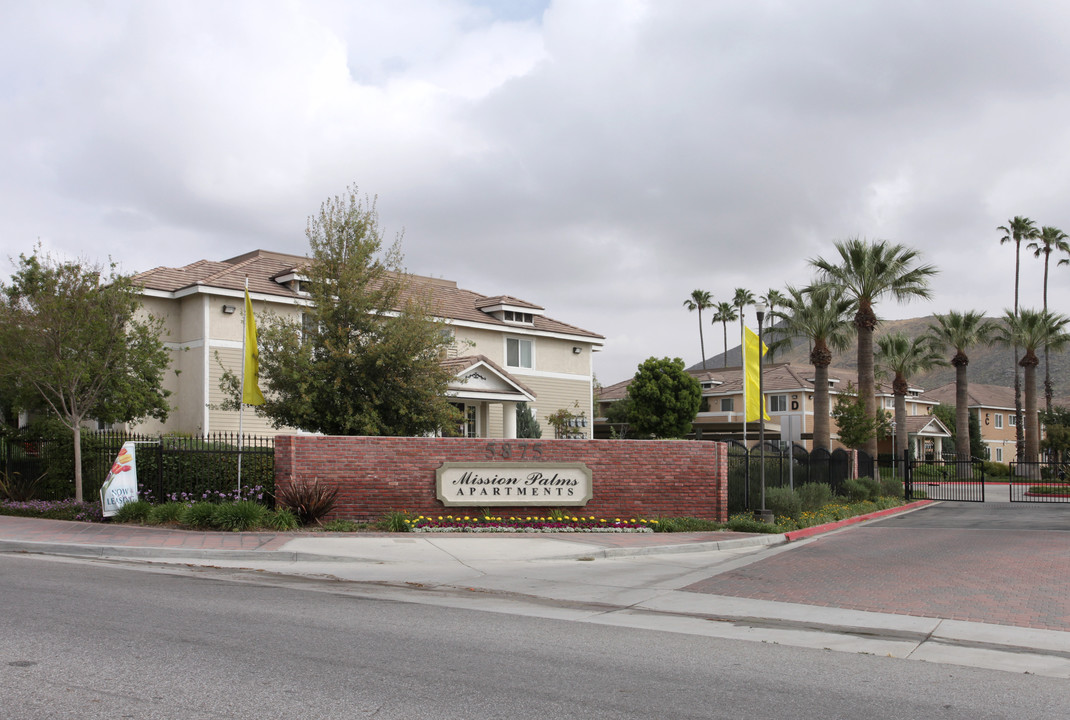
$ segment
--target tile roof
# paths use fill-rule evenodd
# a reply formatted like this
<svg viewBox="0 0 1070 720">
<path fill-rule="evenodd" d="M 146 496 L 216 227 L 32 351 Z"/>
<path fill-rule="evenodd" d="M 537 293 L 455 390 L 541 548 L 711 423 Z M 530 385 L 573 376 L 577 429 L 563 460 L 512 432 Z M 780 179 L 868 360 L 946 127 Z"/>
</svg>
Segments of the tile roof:
<svg viewBox="0 0 1070 720">
<path fill-rule="evenodd" d="M 456 377 L 468 369 L 480 363 L 484 363 L 508 381 L 532 397 L 537 397 L 537 394 L 500 366 L 481 354 L 445 359 L 439 364 L 453 372 Z"/>
<path fill-rule="evenodd" d="M 1008 409 L 1013 410 L 1015 406 L 1013 388 L 1008 387 L 975 383 L 968 383 L 968 407 L 979 407 Z M 934 399 L 942 404 L 954 405 L 956 401 L 956 388 L 955 383 L 951 382 L 925 393 L 927 398 Z"/>
<path fill-rule="evenodd" d="M 297 298 L 303 296 L 275 279 L 291 273 L 298 273 L 309 260 L 305 257 L 261 250 L 257 250 L 221 262 L 201 260 L 180 268 L 158 267 L 135 275 L 133 279 L 147 289 L 173 293 L 196 286 L 241 291 L 248 276 L 250 292 L 286 298 Z M 426 294 L 436 316 L 443 319 L 522 329 L 531 328 L 537 331 L 578 336 L 597 342 L 604 339 L 602 335 L 540 315 L 535 315 L 531 325 L 504 322 L 478 308 L 503 303 L 542 310 L 539 306 L 504 295 L 487 296 L 457 287 L 456 282 L 410 274 L 411 283 L 407 294 Z"/>
</svg>

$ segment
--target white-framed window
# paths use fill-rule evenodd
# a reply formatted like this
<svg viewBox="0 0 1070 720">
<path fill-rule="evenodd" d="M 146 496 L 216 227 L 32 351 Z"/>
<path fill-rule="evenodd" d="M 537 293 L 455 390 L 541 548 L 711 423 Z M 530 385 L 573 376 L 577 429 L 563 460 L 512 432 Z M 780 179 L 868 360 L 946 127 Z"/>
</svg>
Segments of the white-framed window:
<svg viewBox="0 0 1070 720">
<path fill-rule="evenodd" d="M 503 321 L 510 322 L 522 323 L 530 325 L 533 324 L 533 314 L 507 310 L 503 312 Z"/>
<path fill-rule="evenodd" d="M 506 338 L 506 366 L 514 368 L 522 368 L 533 369 L 534 342 L 530 339 L 518 338 Z"/>
<path fill-rule="evenodd" d="M 1017 427 L 1017 415 L 1013 413 L 1008 413 L 1008 423 L 1010 427 Z"/>
<path fill-rule="evenodd" d="M 786 412 L 788 408 L 788 400 L 787 395 L 770 395 L 768 398 L 769 412 Z"/>
<path fill-rule="evenodd" d="M 721 398 L 720 403 L 720 408 L 721 412 L 734 412 L 734 398 Z"/>
<path fill-rule="evenodd" d="M 1003 428 L 1003 413 L 994 413 L 994 426 L 997 430 Z"/>
<path fill-rule="evenodd" d="M 1003 462 L 1003 449 L 998 446 L 995 450 L 995 458 L 996 462 Z"/>
</svg>

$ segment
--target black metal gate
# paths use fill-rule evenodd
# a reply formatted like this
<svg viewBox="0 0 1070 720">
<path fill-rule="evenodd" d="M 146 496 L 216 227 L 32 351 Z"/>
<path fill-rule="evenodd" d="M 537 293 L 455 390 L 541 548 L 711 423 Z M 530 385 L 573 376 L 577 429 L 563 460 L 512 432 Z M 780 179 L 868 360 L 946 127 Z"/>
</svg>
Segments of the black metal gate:
<svg viewBox="0 0 1070 720">
<path fill-rule="evenodd" d="M 1070 503 L 1070 464 L 1057 462 L 1011 462 L 1010 467 L 1009 493 L 1011 502 L 1055 503 Z"/>
<path fill-rule="evenodd" d="M 946 501 L 985 502 L 985 475 L 983 462 L 978 460 L 911 460 L 906 463 L 904 483 L 905 499 L 910 500 L 930 499 Z"/>
</svg>

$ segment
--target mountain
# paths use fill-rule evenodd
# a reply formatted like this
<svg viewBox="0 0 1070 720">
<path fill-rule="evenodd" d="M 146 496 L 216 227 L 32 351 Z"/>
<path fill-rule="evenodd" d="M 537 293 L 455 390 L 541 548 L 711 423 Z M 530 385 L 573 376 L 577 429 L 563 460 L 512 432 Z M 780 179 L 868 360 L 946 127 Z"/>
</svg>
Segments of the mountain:
<svg viewBox="0 0 1070 720">
<path fill-rule="evenodd" d="M 977 346 L 967 351 L 969 357 L 968 378 L 970 382 L 1013 387 L 1014 379 L 1012 349 L 996 343 Z M 1055 403 L 1064 406 L 1070 406 L 1070 350 L 1050 353 L 1049 363 Z M 891 332 L 900 331 L 912 338 L 925 333 L 934 321 L 932 316 L 918 318 L 882 321 L 875 334 L 875 338 Z M 948 364 L 910 378 L 910 384 L 927 389 L 932 389 L 954 381 L 955 369 Z M 775 353 L 772 362 L 789 362 L 793 365 L 809 366 L 809 347 L 806 342 L 797 340 L 791 348 Z M 853 370 L 856 366 L 857 344 L 853 343 L 847 351 L 833 354 L 832 367 Z M 1043 407 L 1043 387 L 1044 367 L 1042 354 L 1038 353 L 1041 359 L 1037 371 L 1039 407 Z M 741 353 L 738 345 L 728 351 L 727 365 L 738 367 L 741 363 Z M 707 359 L 707 368 L 714 371 L 724 364 L 724 354 Z M 701 362 L 688 369 L 701 371 Z M 952 357 L 954 351 L 947 351 L 947 361 Z"/>
</svg>

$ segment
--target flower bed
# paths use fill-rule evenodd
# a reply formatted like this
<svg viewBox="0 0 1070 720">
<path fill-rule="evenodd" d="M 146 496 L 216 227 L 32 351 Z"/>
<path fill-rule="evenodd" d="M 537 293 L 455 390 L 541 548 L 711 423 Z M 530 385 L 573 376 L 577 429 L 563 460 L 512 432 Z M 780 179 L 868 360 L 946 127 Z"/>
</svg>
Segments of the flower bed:
<svg viewBox="0 0 1070 720">
<path fill-rule="evenodd" d="M 485 515 L 481 516 L 442 516 L 432 517 L 422 515 L 406 521 L 410 532 L 514 533 L 632 533 L 653 532 L 657 524 L 657 520 L 633 519 L 599 519 L 592 516 L 547 516 L 505 517 Z"/>
</svg>

